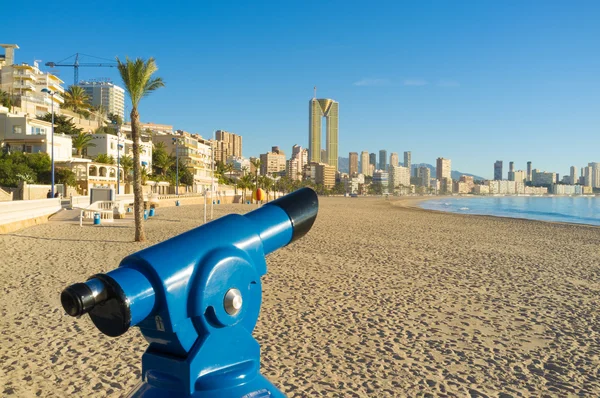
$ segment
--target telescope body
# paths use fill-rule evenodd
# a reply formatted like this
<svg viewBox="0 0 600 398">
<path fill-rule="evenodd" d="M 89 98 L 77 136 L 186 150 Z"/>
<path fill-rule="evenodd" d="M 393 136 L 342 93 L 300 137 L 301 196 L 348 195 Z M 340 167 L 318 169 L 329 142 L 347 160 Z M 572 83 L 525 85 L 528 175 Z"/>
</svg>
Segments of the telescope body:
<svg viewBox="0 0 600 398">
<path fill-rule="evenodd" d="M 69 315 L 78 316 L 88 312 L 97 329 L 110 336 L 119 336 L 133 326 L 138 326 L 149 345 L 142 358 L 142 382 L 130 397 L 233 397 L 256 398 L 285 396 L 260 373 L 260 346 L 251 335 L 258 319 L 262 297 L 261 278 L 267 271 L 265 256 L 301 237 L 312 227 L 318 211 L 318 201 L 315 192 L 308 188 L 304 188 L 243 215 L 231 214 L 123 258 L 118 268 L 107 273 L 94 275 L 88 281 L 70 286 L 61 293 L 61 302 Z"/>
</svg>

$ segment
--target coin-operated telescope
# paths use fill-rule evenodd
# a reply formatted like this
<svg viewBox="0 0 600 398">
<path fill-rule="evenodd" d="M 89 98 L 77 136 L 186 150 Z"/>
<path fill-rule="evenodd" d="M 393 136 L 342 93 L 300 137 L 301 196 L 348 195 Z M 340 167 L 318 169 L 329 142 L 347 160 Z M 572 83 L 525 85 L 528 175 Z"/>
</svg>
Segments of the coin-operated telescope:
<svg viewBox="0 0 600 398">
<path fill-rule="evenodd" d="M 138 326 L 149 345 L 142 357 L 142 383 L 131 393 L 130 397 L 230 397 L 243 398 L 284 397 L 282 393 L 260 373 L 260 345 L 251 335 L 259 316 L 262 294 L 260 277 L 267 273 L 265 256 L 305 235 L 313 225 L 318 211 L 318 197 L 310 188 L 304 188 L 280 198 L 244 215 L 231 214 L 126 257 L 117 268 L 105 274 L 96 274 L 84 283 L 77 283 L 66 288 L 61 295 L 62 306 L 70 316 L 80 316 L 88 312 L 96 327 L 107 336 L 120 336 L 133 326 Z"/>
</svg>

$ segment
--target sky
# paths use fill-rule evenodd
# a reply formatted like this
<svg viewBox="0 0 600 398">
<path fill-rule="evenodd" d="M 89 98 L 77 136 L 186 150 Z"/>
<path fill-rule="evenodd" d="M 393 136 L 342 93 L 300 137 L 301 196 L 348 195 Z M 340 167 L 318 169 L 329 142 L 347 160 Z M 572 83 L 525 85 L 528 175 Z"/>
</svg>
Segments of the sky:
<svg viewBox="0 0 600 398">
<path fill-rule="evenodd" d="M 504 160 L 504 179 L 511 160 L 521 170 L 529 159 L 535 168 L 567 174 L 571 165 L 579 167 L 600 159 L 600 1 L 591 1 L 351 1 L 203 1 L 159 3 L 108 0 L 99 5 L 94 2 L 19 2 L 18 17 L 3 19 L 0 43 L 18 43 L 16 62 L 60 61 L 78 52 L 105 59 L 130 57 L 155 58 L 166 85 L 140 102 L 141 121 L 167 124 L 209 138 L 217 128 L 243 135 L 243 156 L 258 156 L 277 144 L 288 156 L 294 143 L 308 147 L 308 105 L 316 85 L 318 98 L 330 98 L 340 102 L 339 156 L 347 157 L 349 152 L 398 152 L 411 151 L 413 163 L 434 163 L 438 156 L 452 159 L 452 169 L 492 178 L 494 161 Z M 117 68 L 80 67 L 80 79 L 109 78 L 120 85 Z M 73 83 L 72 68 L 42 69 L 59 73 L 66 85 Z M 106 62 L 84 56 L 80 62 Z"/>
</svg>

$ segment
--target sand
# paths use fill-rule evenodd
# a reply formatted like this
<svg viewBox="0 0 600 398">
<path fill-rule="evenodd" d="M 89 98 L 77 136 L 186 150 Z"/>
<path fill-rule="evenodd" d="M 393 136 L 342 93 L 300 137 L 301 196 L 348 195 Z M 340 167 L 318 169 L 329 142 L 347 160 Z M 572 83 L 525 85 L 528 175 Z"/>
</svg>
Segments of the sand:
<svg viewBox="0 0 600 398">
<path fill-rule="evenodd" d="M 600 396 L 600 328 L 600 228 L 533 221 L 438 213 L 399 206 L 381 199 L 357 198 L 323 198 L 317 222 L 308 236 L 268 257 L 268 275 L 263 279 L 264 301 L 255 334 L 262 347 L 262 372 L 290 397 L 317 396 L 347 397 L 428 396 Z M 0 236 L 0 395 L 21 397 L 124 396 L 140 381 L 141 356 L 147 345 L 136 328 L 117 339 L 106 337 L 95 329 L 88 318 L 70 319 L 60 307 L 59 293 L 66 286 L 115 267 L 122 257 L 146 246 L 132 241 L 132 224 L 95 227 L 52 222 Z M 201 206 L 158 208 L 157 216 L 147 222 L 148 246 L 202 224 Z M 249 210 L 249 205 L 216 205 L 215 215 Z"/>
</svg>

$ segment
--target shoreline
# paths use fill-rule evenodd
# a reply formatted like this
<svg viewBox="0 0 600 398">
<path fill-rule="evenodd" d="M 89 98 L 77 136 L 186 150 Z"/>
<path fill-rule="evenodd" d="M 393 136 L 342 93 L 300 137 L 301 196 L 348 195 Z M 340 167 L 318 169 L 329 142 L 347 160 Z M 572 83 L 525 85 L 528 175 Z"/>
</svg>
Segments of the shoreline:
<svg viewBox="0 0 600 398">
<path fill-rule="evenodd" d="M 430 212 L 440 214 L 448 214 L 463 217 L 487 217 L 491 219 L 502 219 L 518 221 L 537 222 L 561 225 L 578 226 L 582 227 L 595 228 L 595 229 L 600 228 L 600 225 L 591 224 L 549 220 L 536 219 L 532 218 L 515 217 L 499 215 L 485 214 L 475 214 L 463 213 L 433 209 L 427 209 L 419 206 L 419 204 L 425 201 L 438 199 L 443 197 L 437 196 L 439 197 L 423 198 L 407 198 L 403 200 L 390 201 L 390 205 L 394 207 L 426 212 Z M 461 199 L 476 199 L 475 195 L 470 197 L 458 197 Z"/>
</svg>

